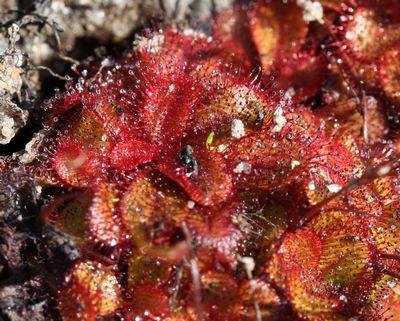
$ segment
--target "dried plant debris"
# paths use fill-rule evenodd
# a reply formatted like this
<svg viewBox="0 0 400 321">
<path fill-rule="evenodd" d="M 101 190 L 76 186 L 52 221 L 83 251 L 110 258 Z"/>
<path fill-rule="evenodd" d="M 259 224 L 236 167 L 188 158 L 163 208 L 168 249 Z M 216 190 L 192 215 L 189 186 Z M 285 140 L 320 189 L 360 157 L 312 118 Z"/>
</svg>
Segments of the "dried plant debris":
<svg viewBox="0 0 400 321">
<path fill-rule="evenodd" d="M 325 321 L 395 321 L 400 319 L 400 152 L 399 57 L 400 4 L 394 0 L 379 0 L 131 1 L 41 0 L 2 3 L 0 49 L 0 137 L 5 147 L 16 145 L 0 157 L 0 320 L 80 321 L 234 321 Z"/>
<path fill-rule="evenodd" d="M 3 318 L 7 318 L 7 320 L 23 321 L 27 320 L 38 321 L 44 321 L 49 320 L 45 313 L 47 303 L 46 298 L 46 290 L 43 286 L 45 281 L 37 277 L 20 284 L 16 284 L 4 286 L 0 290 L 0 308 L 3 312 Z M 42 288 L 44 293 L 39 293 L 38 289 Z"/>
<path fill-rule="evenodd" d="M 8 144 L 15 135 L 19 129 L 23 127 L 26 123 L 28 115 L 28 112 L 21 109 L 15 104 L 6 98 L 0 98 L 0 144 Z"/>
</svg>

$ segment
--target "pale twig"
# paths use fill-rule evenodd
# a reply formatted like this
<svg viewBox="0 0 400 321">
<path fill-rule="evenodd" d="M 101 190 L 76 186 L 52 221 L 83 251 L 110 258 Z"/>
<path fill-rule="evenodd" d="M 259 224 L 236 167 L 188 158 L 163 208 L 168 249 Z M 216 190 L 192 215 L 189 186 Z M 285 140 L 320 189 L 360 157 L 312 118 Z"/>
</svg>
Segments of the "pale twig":
<svg viewBox="0 0 400 321">
<path fill-rule="evenodd" d="M 186 241 L 190 250 L 191 258 L 190 256 L 189 263 L 194 287 L 195 297 L 194 299 L 195 301 L 197 320 L 202 321 L 203 319 L 203 315 L 201 305 L 201 284 L 200 275 L 196 259 L 195 258 L 192 246 L 192 239 L 191 234 L 186 223 L 184 221 L 182 224 L 182 228 L 185 235 Z"/>
<path fill-rule="evenodd" d="M 362 100 L 361 100 L 363 112 L 363 136 L 364 142 L 367 146 L 369 144 L 369 140 L 368 123 L 369 119 L 368 118 L 368 102 L 367 98 L 363 92 Z"/>
<path fill-rule="evenodd" d="M 242 257 L 238 254 L 238 261 L 244 264 L 247 276 L 250 282 L 251 295 L 255 294 L 256 288 L 255 283 L 251 281 L 253 278 L 253 271 L 255 267 L 254 259 L 251 257 Z M 253 305 L 255 310 L 256 316 L 256 321 L 262 321 L 262 316 L 260 308 L 258 301 L 254 297 Z"/>
<path fill-rule="evenodd" d="M 183 264 L 179 264 L 181 265 L 178 267 L 175 286 L 174 286 L 172 295 L 169 302 L 171 311 L 174 311 L 175 309 L 175 305 L 180 287 L 181 280 L 183 275 L 183 271 L 184 267 Z"/>
<path fill-rule="evenodd" d="M 64 76 L 62 76 L 56 73 L 51 69 L 49 67 L 38 65 L 40 66 L 34 66 L 33 69 L 42 70 L 44 70 L 48 72 L 48 73 L 54 77 L 64 81 L 68 79 Z"/>
</svg>

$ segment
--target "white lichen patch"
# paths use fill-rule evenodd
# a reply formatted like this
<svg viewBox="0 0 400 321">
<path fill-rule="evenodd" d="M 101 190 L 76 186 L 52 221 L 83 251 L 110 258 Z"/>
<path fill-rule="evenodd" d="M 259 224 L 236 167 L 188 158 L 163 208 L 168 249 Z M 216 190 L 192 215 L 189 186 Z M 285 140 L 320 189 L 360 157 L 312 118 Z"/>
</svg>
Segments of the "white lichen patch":
<svg viewBox="0 0 400 321">
<path fill-rule="evenodd" d="M 192 209 L 195 207 L 195 202 L 191 200 L 190 199 L 187 203 L 187 208 Z"/>
<path fill-rule="evenodd" d="M 291 169 L 293 169 L 298 166 L 302 164 L 297 160 L 292 160 L 291 163 Z"/>
<path fill-rule="evenodd" d="M 274 112 L 273 118 L 274 124 L 274 125 L 272 128 L 272 132 L 280 132 L 287 122 L 287 121 L 283 114 L 284 112 L 282 108 L 283 107 L 278 107 Z"/>
<path fill-rule="evenodd" d="M 340 191 L 343 188 L 339 185 L 335 184 L 331 184 L 327 185 L 327 187 L 328 191 L 332 193 L 336 193 Z"/>
<path fill-rule="evenodd" d="M 284 95 L 283 99 L 286 100 L 290 100 L 294 97 L 296 93 L 294 88 L 292 87 L 291 87 L 287 89 Z"/>
<path fill-rule="evenodd" d="M 228 146 L 224 144 L 220 144 L 219 146 L 218 144 L 217 151 L 218 153 L 222 153 L 227 150 Z"/>
<path fill-rule="evenodd" d="M 328 173 L 323 169 L 319 167 L 314 167 L 316 168 L 311 168 L 311 172 L 315 173 L 319 176 L 324 180 L 327 185 L 332 184 L 332 181 Z"/>
<path fill-rule="evenodd" d="M 234 169 L 233 172 L 238 174 L 242 173 L 246 174 L 250 174 L 252 168 L 250 164 L 241 161 L 241 162 L 238 163 Z"/>
<path fill-rule="evenodd" d="M 323 19 L 324 14 L 323 9 L 323 7 L 319 1 L 303 0 L 297 0 L 296 2 L 298 6 L 302 8 L 303 10 L 303 17 L 304 21 L 309 22 L 316 21 L 322 24 L 324 22 Z"/>
<path fill-rule="evenodd" d="M 171 94 L 175 89 L 175 84 L 170 84 L 168 87 L 168 93 Z"/>
<path fill-rule="evenodd" d="M 231 136 L 235 138 L 240 138 L 244 136 L 245 136 L 245 129 L 244 125 L 242 121 L 238 119 L 233 119 L 233 120 L 231 124 Z"/>
</svg>

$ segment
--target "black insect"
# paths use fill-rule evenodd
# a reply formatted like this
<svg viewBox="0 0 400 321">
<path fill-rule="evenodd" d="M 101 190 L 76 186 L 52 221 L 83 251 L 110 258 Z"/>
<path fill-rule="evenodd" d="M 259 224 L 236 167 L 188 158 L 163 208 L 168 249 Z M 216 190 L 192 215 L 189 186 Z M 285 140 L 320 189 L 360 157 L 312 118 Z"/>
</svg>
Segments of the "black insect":
<svg viewBox="0 0 400 321">
<path fill-rule="evenodd" d="M 193 150 L 192 146 L 188 145 L 186 145 L 182 150 L 178 156 L 180 164 L 185 167 L 185 172 L 188 176 L 192 177 L 196 177 L 198 176 L 199 168 L 199 164 L 195 157 L 193 155 Z"/>
</svg>

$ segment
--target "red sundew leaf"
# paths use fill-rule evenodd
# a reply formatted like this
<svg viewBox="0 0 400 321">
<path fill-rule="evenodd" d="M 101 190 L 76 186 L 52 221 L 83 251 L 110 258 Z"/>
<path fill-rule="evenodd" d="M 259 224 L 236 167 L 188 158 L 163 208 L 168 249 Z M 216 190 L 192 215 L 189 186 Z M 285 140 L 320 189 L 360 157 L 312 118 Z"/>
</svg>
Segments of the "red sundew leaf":
<svg viewBox="0 0 400 321">
<path fill-rule="evenodd" d="M 388 126 L 386 118 L 383 112 L 383 107 L 379 101 L 372 96 L 365 96 L 359 104 L 357 104 L 357 100 L 352 98 L 325 106 L 317 110 L 316 111 L 317 115 L 323 119 L 324 123 L 324 127 L 328 136 L 330 132 L 332 135 L 341 136 L 349 134 L 353 136 L 357 143 L 357 145 L 360 149 L 366 138 L 368 143 L 376 143 L 383 139 L 388 130 Z M 365 124 L 364 121 L 363 113 L 365 113 Z M 364 108 L 363 112 L 360 111 Z"/>
<path fill-rule="evenodd" d="M 175 215 L 179 217 L 181 212 L 187 213 L 187 203 L 191 200 L 176 184 L 160 174 L 156 172 L 143 172 L 132 182 L 125 193 L 122 197 L 120 204 L 122 215 L 128 225 L 140 223 L 149 223 L 146 221 L 165 219 L 173 219 Z"/>
<path fill-rule="evenodd" d="M 281 260 L 280 267 L 284 273 L 293 274 L 301 274 L 317 270 L 319 259 L 322 253 L 321 238 L 315 233 L 308 230 L 300 230 L 300 231 L 286 235 L 278 252 L 278 254 Z"/>
<path fill-rule="evenodd" d="M 274 120 L 273 124 L 268 126 L 260 131 L 244 137 L 239 140 L 239 142 L 228 151 L 228 160 L 232 170 L 236 170 L 236 166 L 242 162 L 251 165 L 252 170 L 250 175 L 239 175 L 238 186 L 251 186 L 269 191 L 291 184 L 293 180 L 306 173 L 306 169 L 316 151 L 310 147 L 317 138 L 324 133 L 316 127 L 316 120 L 310 114 L 305 111 L 302 113 L 291 113 L 286 111 L 286 107 L 278 107 L 274 112 Z"/>
<path fill-rule="evenodd" d="M 99 154 L 91 150 L 84 150 L 78 142 L 66 139 L 60 142 L 58 150 L 54 154 L 53 166 L 60 178 L 70 185 L 78 187 L 85 187 L 103 178 L 104 176 L 103 163 Z"/>
<path fill-rule="evenodd" d="M 176 186 L 160 175 L 153 174 L 147 177 L 143 177 L 134 182 L 123 197 L 121 203 L 122 218 L 137 246 L 146 252 L 157 253 L 156 248 L 164 245 L 168 248 L 175 232 L 173 230 L 182 228 L 182 222 L 186 223 L 193 239 L 196 244 L 207 251 L 214 252 L 218 261 L 231 263 L 235 261 L 234 254 L 238 247 L 241 236 L 240 229 L 232 221 L 236 211 L 219 209 L 200 209 Z M 158 222 L 162 222 L 164 226 L 166 239 L 159 245 L 154 244 L 155 231 L 153 225 Z M 183 248 L 181 254 L 185 253 Z"/>
<path fill-rule="evenodd" d="M 176 148 L 179 146 L 183 131 L 188 120 L 195 106 L 199 96 L 199 90 L 196 78 L 194 78 L 184 73 L 180 73 L 180 79 L 171 79 L 166 77 L 152 86 L 151 82 L 146 90 L 146 95 L 140 115 L 144 124 L 144 128 L 150 141 L 159 146 L 158 151 L 161 156 L 169 150 Z"/>
<path fill-rule="evenodd" d="M 279 257 L 277 266 L 271 265 L 274 275 L 280 271 L 284 274 L 276 278 L 281 283 L 296 310 L 299 315 L 311 320 L 323 320 L 324 318 L 346 314 L 354 315 L 358 306 L 362 305 L 366 293 L 374 281 L 374 272 L 372 266 L 372 253 L 368 244 L 364 239 L 368 232 L 360 223 L 360 217 L 349 213 L 338 211 L 326 211 L 309 223 L 308 228 L 286 235 L 276 255 Z"/>
<path fill-rule="evenodd" d="M 347 211 L 335 209 L 321 211 L 320 215 L 312 220 L 310 223 L 309 229 L 316 233 L 321 239 L 328 238 L 335 235 L 346 235 L 353 234 L 359 236 L 360 240 L 367 235 L 368 231 L 368 227 L 363 226 L 359 225 L 360 216 L 359 217 L 353 213 Z M 358 238 L 355 240 L 358 241 Z"/>
<path fill-rule="evenodd" d="M 390 1 L 379 2 L 373 1 L 366 1 L 356 5 L 352 5 L 352 8 L 340 16 L 340 24 L 332 28 L 336 41 L 338 61 L 340 65 L 339 68 L 349 74 L 350 78 L 358 85 L 361 81 L 370 88 L 376 90 L 380 90 L 379 64 L 379 60 L 382 54 L 398 42 L 400 38 L 400 21 L 398 18 L 400 10 L 398 3 L 394 3 Z"/>
<path fill-rule="evenodd" d="M 229 70 L 235 61 L 229 51 L 225 51 L 220 42 L 200 31 L 188 28 L 169 27 L 150 34 L 137 37 L 134 43 L 134 57 L 137 61 L 136 66 L 136 71 L 139 82 L 154 84 L 159 87 L 158 82 L 165 82 L 172 87 L 177 80 L 190 76 L 200 77 L 204 75 L 209 75 L 218 70 Z"/>
<path fill-rule="evenodd" d="M 310 147 L 311 151 L 308 161 L 309 172 L 312 170 L 314 178 L 318 175 L 325 180 L 326 185 L 337 184 L 340 186 L 346 185 L 350 179 L 359 174 L 359 169 L 354 165 L 358 165 L 355 161 L 352 154 L 345 145 L 333 140 L 324 138 L 325 139 L 318 139 L 314 140 Z"/>
<path fill-rule="evenodd" d="M 209 257 L 213 263 L 226 264 L 230 266 L 235 266 L 237 262 L 237 255 L 242 244 L 244 236 L 239 224 L 235 221 L 242 209 L 241 204 L 236 203 L 228 205 L 221 205 L 221 207 L 201 210 L 199 214 L 205 216 L 204 220 L 194 219 L 196 215 L 192 213 L 193 218 L 188 218 L 187 225 L 196 248 L 204 254 L 200 256 L 200 261 L 203 261 L 203 257 Z M 204 265 L 208 263 L 204 258 Z"/>
<path fill-rule="evenodd" d="M 324 212 L 315 220 L 310 225 L 314 231 L 320 235 L 322 250 L 318 267 L 324 276 L 324 280 L 334 288 L 338 286 L 352 294 L 352 301 L 362 300 L 362 288 L 367 289 L 373 283 L 372 254 L 369 245 L 363 238 L 366 234 L 366 227 L 360 226 L 360 219 L 347 213 L 330 211 L 332 212 Z"/>
<path fill-rule="evenodd" d="M 54 124 L 54 129 L 56 130 L 56 134 L 59 140 L 67 140 L 76 141 L 84 150 L 92 150 L 98 153 L 106 153 L 112 140 L 109 134 L 104 127 L 102 121 L 93 109 L 77 105 L 72 109 L 60 116 L 58 121 Z M 62 146 L 62 142 L 58 142 L 59 144 L 54 147 Z"/>
<path fill-rule="evenodd" d="M 397 104 L 400 103 L 400 69 L 399 65 L 400 53 L 400 46 L 395 46 L 395 47 L 385 52 L 381 58 L 380 71 L 379 69 L 381 85 L 386 95 L 391 99 Z M 400 34 L 399 36 L 399 42 L 400 40 Z"/>
<path fill-rule="evenodd" d="M 242 6 L 234 6 L 225 8 L 219 12 L 215 19 L 213 27 L 213 37 L 221 43 L 221 53 L 223 58 L 222 61 L 228 62 L 230 68 L 245 73 L 250 73 L 259 63 L 257 56 L 257 51 L 251 39 L 249 22 L 246 11 L 248 7 Z"/>
<path fill-rule="evenodd" d="M 265 5 L 260 1 L 249 14 L 250 24 L 250 28 L 254 43 L 258 50 L 262 67 L 268 71 L 274 63 L 280 64 L 280 61 L 285 58 L 290 58 L 304 43 L 308 28 L 306 23 L 303 18 L 302 9 L 291 2 L 286 3 L 278 1 L 273 1 Z"/>
<path fill-rule="evenodd" d="M 291 150 L 284 148 L 291 148 L 290 144 L 280 144 L 280 141 L 272 141 L 263 141 L 264 146 L 273 146 L 279 150 L 272 151 L 270 155 L 260 155 L 256 158 L 252 158 L 247 160 L 245 155 L 240 155 L 241 157 L 232 164 L 232 171 L 236 171 L 238 167 L 240 167 L 242 163 L 249 164 L 251 168 L 251 172 L 249 175 L 239 174 L 235 177 L 235 182 L 239 190 L 245 189 L 248 186 L 255 189 L 261 189 L 265 191 L 270 191 L 283 189 L 292 183 L 296 179 L 304 174 L 305 172 L 304 166 L 293 166 L 293 161 L 302 163 L 300 157 L 293 157 L 294 155 L 298 156 L 301 155 L 300 150 L 291 149 Z M 240 161 L 240 159 L 245 159 L 244 161 Z"/>
<path fill-rule="evenodd" d="M 337 321 L 347 320 L 349 314 L 341 313 L 341 307 L 343 304 L 336 293 L 328 293 L 322 289 L 320 285 L 321 280 L 313 275 L 307 275 L 301 278 L 295 277 L 288 281 L 288 287 L 291 291 L 288 295 L 291 299 L 291 304 L 297 315 L 301 319 L 316 321 L 332 320 Z"/>
<path fill-rule="evenodd" d="M 300 195 L 304 192 L 303 196 L 311 204 L 316 204 L 322 201 L 344 186 L 348 184 L 350 180 L 361 175 L 364 167 L 359 158 L 358 151 L 351 137 L 345 136 L 338 141 L 324 137 L 322 130 L 319 135 L 315 136 L 313 141 L 307 142 L 308 147 L 301 157 L 294 158 L 298 162 L 292 161 L 291 168 L 286 169 L 290 178 L 297 178 L 296 185 L 296 190 L 293 198 L 302 203 L 302 200 L 295 197 Z"/>
<path fill-rule="evenodd" d="M 110 162 L 111 166 L 118 170 L 131 170 L 135 169 L 138 165 L 147 163 L 151 161 L 154 153 L 154 147 L 150 144 L 146 142 L 139 140 L 131 139 L 124 139 L 115 145 L 112 150 L 110 156 Z"/>
<path fill-rule="evenodd" d="M 271 5 L 264 5 L 266 6 L 259 5 L 252 11 L 250 11 L 249 17 L 251 29 L 251 35 L 259 53 L 261 64 L 264 68 L 269 69 L 273 65 L 278 48 L 280 39 L 280 23 L 276 13 Z"/>
<path fill-rule="evenodd" d="M 272 107 L 277 99 L 275 96 L 267 97 L 258 86 L 250 86 L 243 78 L 228 74 L 222 74 L 217 77 L 203 77 L 203 83 L 204 89 L 208 94 L 196 107 L 191 115 L 184 132 L 183 146 L 188 145 L 193 146 L 196 153 L 200 147 L 200 152 L 215 156 L 216 158 L 225 157 L 231 145 L 234 146 L 239 141 L 238 137 L 244 135 L 249 135 L 272 123 Z M 235 127 L 237 123 L 243 126 L 243 132 L 238 131 Z M 228 168 L 228 175 L 233 172 Z"/>
<path fill-rule="evenodd" d="M 369 59 L 378 57 L 400 39 L 400 26 L 399 13 L 400 7 L 397 5 L 392 5 L 389 3 L 379 5 L 375 4 L 363 6 L 362 5 L 357 8 L 352 16 L 352 19 L 347 19 L 348 22 L 346 27 L 344 36 L 350 49 L 355 56 L 360 59 Z"/>
<path fill-rule="evenodd" d="M 292 97 L 301 101 L 305 101 L 315 95 L 322 87 L 323 81 L 327 72 L 326 65 L 322 57 L 309 55 L 304 53 L 299 53 L 281 62 L 277 69 L 277 82 L 281 83 L 284 90 L 293 91 Z"/>
<path fill-rule="evenodd" d="M 77 119 L 81 118 L 85 121 L 92 119 L 99 124 L 98 128 L 102 130 L 110 138 L 114 138 L 119 135 L 124 131 L 136 128 L 140 125 L 140 120 L 137 116 L 138 109 L 142 106 L 139 85 L 141 80 L 138 75 L 134 59 L 131 54 L 128 54 L 116 62 L 110 59 L 105 59 L 97 72 L 92 78 L 84 79 L 80 79 L 81 88 L 79 92 L 81 97 L 80 101 L 74 105 L 72 109 L 84 109 L 80 117 L 72 118 L 72 123 Z M 61 116 L 61 121 L 68 113 L 64 112 Z M 89 130 L 88 137 L 91 135 Z"/>
<path fill-rule="evenodd" d="M 92 111 L 81 106 L 77 106 L 60 117 L 58 122 L 54 124 L 55 128 L 54 138 L 48 137 L 48 143 L 44 145 L 43 167 L 39 176 L 58 176 L 65 184 L 79 187 L 86 187 L 98 180 L 103 180 L 106 175 L 105 169 L 107 168 L 107 154 L 113 139 L 107 133 Z M 55 173 L 45 173 L 55 171 Z"/>
<path fill-rule="evenodd" d="M 122 197 L 120 204 L 121 217 L 122 221 L 134 243 L 143 253 L 149 253 L 155 256 L 164 256 L 174 260 L 186 254 L 186 250 L 178 244 L 172 244 L 177 231 L 181 226 L 182 222 L 188 215 L 188 203 L 191 199 L 175 184 L 156 172 L 145 172 L 140 175 L 130 186 Z M 158 223 L 161 227 L 159 230 L 155 227 Z M 157 237 L 160 240 L 156 245 Z"/>
<path fill-rule="evenodd" d="M 93 188 L 94 191 L 92 203 L 87 213 L 88 221 L 88 227 L 95 243 L 99 242 L 99 243 L 113 247 L 119 243 L 122 237 L 121 225 L 116 209 L 118 198 L 118 192 L 115 185 L 106 183 L 100 183 Z"/>
<path fill-rule="evenodd" d="M 162 173 L 179 184 L 192 199 L 200 204 L 205 206 L 216 205 L 228 199 L 232 190 L 232 178 L 228 171 L 223 157 L 215 152 L 207 150 L 205 147 L 200 147 L 194 146 L 191 157 L 194 158 L 198 168 L 193 171 L 181 165 L 176 157 L 176 161 L 172 160 L 166 160 L 167 164 L 160 163 L 157 167 Z"/>
<path fill-rule="evenodd" d="M 298 230 L 297 232 L 287 234 L 279 248 L 272 259 L 269 271 L 275 281 L 285 293 L 296 313 L 300 317 L 309 320 L 336 320 L 335 317 L 340 317 L 337 309 L 340 304 L 338 297 L 337 291 L 327 291 L 326 287 L 321 276 L 318 272 L 318 268 L 320 257 L 323 253 L 321 238 L 315 233 L 309 230 Z"/>
<path fill-rule="evenodd" d="M 210 131 L 221 132 L 221 136 L 231 136 L 231 131 L 232 121 L 235 119 L 242 121 L 246 129 L 255 130 L 272 123 L 272 107 L 276 102 L 274 98 L 267 98 L 265 94 L 261 92 L 259 86 L 250 86 L 245 80 L 227 73 L 218 76 L 218 79 L 214 77 L 209 77 L 203 79 L 205 89 L 209 94 L 205 101 L 202 101 L 193 112 L 190 118 L 190 123 L 187 130 L 192 130 L 196 134 L 202 131 L 207 131 L 207 135 Z M 228 141 L 227 137 L 223 139 Z"/>
<path fill-rule="evenodd" d="M 105 316 L 111 314 L 119 308 L 122 302 L 120 287 L 116 278 L 110 269 L 100 263 L 93 261 L 84 261 L 76 263 L 73 268 L 65 288 L 61 290 L 59 297 L 59 304 L 58 308 L 64 321 L 74 321 L 78 320 L 87 321 L 94 321 L 100 316 Z"/>
<path fill-rule="evenodd" d="M 360 314 L 368 321 L 378 321 L 382 320 L 389 321 L 397 321 L 400 317 L 400 289 L 398 284 L 392 279 L 386 276 L 385 275 L 371 290 L 370 296 L 369 298 L 371 302 L 368 306 L 363 308 Z"/>
<path fill-rule="evenodd" d="M 204 205 L 221 202 L 228 197 L 231 189 L 231 174 L 226 170 L 226 166 L 219 149 L 211 145 L 216 143 L 220 146 L 228 147 L 225 143 L 232 143 L 232 137 L 227 137 L 231 132 L 232 122 L 235 115 L 251 128 L 255 126 L 258 120 L 266 124 L 271 120 L 271 115 L 264 112 L 267 107 L 263 105 L 270 103 L 260 99 L 256 93 L 244 86 L 231 89 L 226 85 L 222 83 L 219 89 L 215 88 L 211 90 L 212 97 L 208 102 L 196 109 L 190 117 L 191 124 L 184 131 L 185 138 L 181 141 L 181 146 L 190 146 L 193 150 L 192 155 L 181 156 L 182 151 L 175 148 L 168 151 L 157 167 L 166 175 L 178 182 L 194 200 Z M 191 158 L 198 166 L 198 173 L 193 175 L 177 161 L 181 157 Z M 171 123 L 168 127 L 174 128 L 172 122 L 176 122 L 177 117 L 170 117 Z M 214 136 L 216 142 L 212 142 Z M 177 134 L 175 125 L 175 135 Z"/>
<path fill-rule="evenodd" d="M 131 305 L 129 309 L 130 310 L 127 315 L 127 320 L 134 320 L 140 318 L 143 320 L 168 320 L 171 313 L 169 306 L 168 297 L 164 291 L 160 288 L 156 286 L 144 285 L 138 285 L 133 290 Z"/>
<path fill-rule="evenodd" d="M 138 71 L 142 75 L 144 79 L 150 82 L 160 80 L 165 77 L 176 80 L 180 77 L 180 72 L 184 70 L 195 70 L 204 63 L 207 65 L 212 61 L 214 56 L 216 60 L 223 57 L 216 55 L 221 53 L 218 43 L 203 33 L 189 28 L 178 29 L 173 27 L 169 27 L 146 36 L 138 36 L 134 43 L 134 48 L 139 65 Z"/>
<path fill-rule="evenodd" d="M 303 146 L 307 146 L 320 135 L 317 125 L 318 119 L 312 116 L 306 109 L 298 112 L 289 112 L 289 105 L 281 104 L 274 106 L 268 106 L 272 110 L 267 113 L 274 115 L 267 118 L 267 122 L 263 124 L 263 128 L 259 132 L 255 132 L 240 139 L 237 144 L 232 150 L 232 154 L 238 156 L 238 158 L 244 161 L 268 163 L 270 157 L 274 157 L 279 154 L 293 154 L 293 157 L 280 157 L 284 162 L 296 159 L 295 155 L 299 153 L 299 149 Z M 274 117 L 272 122 L 270 117 Z M 297 159 L 301 158 L 299 155 Z"/>
<path fill-rule="evenodd" d="M 92 202 L 93 194 L 89 191 L 83 191 L 81 192 L 77 192 L 64 195 L 58 198 L 42 211 L 41 217 L 44 221 L 54 226 L 61 232 L 75 237 L 78 243 L 84 242 L 84 239 L 87 234 L 87 229 L 86 214 Z"/>
<path fill-rule="evenodd" d="M 151 285 L 156 286 L 165 284 L 169 279 L 171 275 L 172 271 L 172 266 L 165 258 L 139 254 L 135 253 L 128 259 L 128 269 L 127 273 L 128 281 L 128 288 L 132 289 L 139 285 Z"/>
<path fill-rule="evenodd" d="M 112 92 L 108 93 L 111 97 L 94 97 L 91 101 L 87 102 L 88 108 L 88 115 L 92 114 L 96 121 L 98 122 L 105 133 L 103 135 L 107 136 L 110 140 L 120 136 L 129 129 L 132 129 L 136 127 L 137 119 L 130 109 L 127 100 L 120 97 L 112 97 L 116 95 Z M 121 85 L 120 89 L 117 88 L 113 90 L 128 91 L 128 89 L 124 89 L 125 85 Z M 123 107 L 119 106 L 123 101 Z"/>
<path fill-rule="evenodd" d="M 355 210 L 359 215 L 374 216 L 381 216 L 383 213 L 383 208 L 381 200 L 377 197 L 373 189 L 369 186 L 363 186 L 350 192 L 346 197 L 347 203 L 348 208 Z"/>
<path fill-rule="evenodd" d="M 152 80 L 156 81 L 160 79 L 160 77 L 170 77 L 175 78 L 177 73 L 179 73 L 182 69 L 185 62 L 185 58 L 183 50 L 176 42 L 183 39 L 171 31 L 166 35 L 164 33 L 156 33 L 147 38 L 148 37 L 140 37 L 134 41 L 134 46 L 139 66 L 138 70 L 141 78 L 148 81 Z M 165 47 L 166 36 L 170 41 L 172 37 L 171 43 L 173 48 Z"/>
<path fill-rule="evenodd" d="M 238 320 L 241 316 L 240 311 L 237 307 L 238 299 L 238 286 L 236 280 L 229 274 L 212 270 L 204 272 L 201 276 L 202 297 L 201 308 L 204 320 L 213 320 L 218 321 L 227 320 Z M 188 311 L 192 310 L 195 311 L 194 302 L 188 306 Z"/>
<path fill-rule="evenodd" d="M 239 286 L 239 293 L 240 299 L 245 308 L 244 313 L 249 320 L 254 320 L 256 317 L 256 312 L 254 306 L 256 303 L 259 306 L 262 316 L 268 318 L 268 320 L 287 320 L 283 318 L 286 313 L 282 310 L 282 304 L 281 300 L 274 289 L 267 283 L 259 279 L 254 278 L 251 280 L 249 280 L 243 283 Z"/>
<path fill-rule="evenodd" d="M 325 236 L 333 235 L 333 246 L 337 247 L 341 242 L 343 245 L 343 252 L 355 250 L 354 254 L 359 255 L 359 258 L 352 257 L 352 261 L 346 264 L 342 262 L 339 268 L 344 271 L 346 267 L 353 272 L 345 275 L 337 275 L 337 279 L 348 283 L 357 281 L 359 285 L 358 292 L 364 292 L 371 284 L 371 264 L 372 260 L 378 254 L 382 253 L 395 256 L 387 260 L 382 257 L 376 261 L 378 265 L 375 272 L 380 272 L 380 269 L 384 269 L 389 273 L 398 269 L 398 260 L 396 259 L 399 254 L 398 250 L 400 242 L 400 237 L 396 228 L 397 224 L 398 200 L 393 189 L 393 184 L 388 177 L 374 181 L 370 184 L 360 187 L 349 192 L 345 198 L 345 202 L 340 200 L 335 200 L 325 207 L 331 207 L 333 210 L 329 212 L 323 212 L 310 223 L 313 229 L 318 229 L 322 231 Z M 343 209 L 344 208 L 353 211 L 353 214 L 344 213 L 336 209 Z M 360 237 L 366 240 L 366 244 L 359 243 Z M 354 236 L 353 242 L 349 237 L 349 233 Z M 360 262 L 351 266 L 358 259 Z M 380 193 L 384 188 L 385 192 L 380 195 Z M 367 265 L 368 257 L 370 262 Z M 338 234 L 340 239 L 340 243 L 338 240 Z M 348 242 L 347 246 L 344 242 Z"/>
<path fill-rule="evenodd" d="M 382 203 L 383 209 L 383 217 L 389 218 L 398 217 L 399 211 L 399 203 L 400 201 L 398 197 L 399 183 L 399 178 L 395 176 L 389 176 L 387 177 L 383 177 L 373 181 L 371 188 L 373 189 L 374 193 L 376 193 Z"/>
<path fill-rule="evenodd" d="M 82 93 L 76 90 L 71 90 L 61 95 L 59 93 L 53 98 L 49 100 L 51 101 L 46 102 L 44 108 L 50 109 L 50 114 L 47 121 L 51 123 L 54 121 L 54 117 L 56 118 L 72 109 L 73 109 L 77 106 L 81 105 L 82 101 L 85 97 Z M 73 83 L 69 82 L 67 85 L 70 89 L 73 88 Z"/>
<path fill-rule="evenodd" d="M 393 217 L 386 218 L 384 217 L 375 217 L 377 218 L 370 219 L 369 223 L 371 227 L 371 237 L 377 249 L 380 253 L 391 255 L 398 256 L 400 255 L 400 233 L 398 228 L 399 220 Z"/>
</svg>

